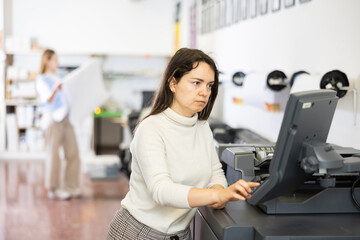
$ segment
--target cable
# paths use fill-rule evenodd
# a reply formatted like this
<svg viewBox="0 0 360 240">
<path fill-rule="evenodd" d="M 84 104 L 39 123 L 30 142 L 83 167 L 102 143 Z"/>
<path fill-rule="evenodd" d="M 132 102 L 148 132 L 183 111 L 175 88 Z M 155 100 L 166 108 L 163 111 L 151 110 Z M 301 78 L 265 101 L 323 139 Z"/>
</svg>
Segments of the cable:
<svg viewBox="0 0 360 240">
<path fill-rule="evenodd" d="M 355 187 L 357 183 L 358 181 L 359 183 L 360 178 L 360 177 L 356 179 L 352 186 L 351 191 L 352 199 L 355 205 L 356 205 L 359 210 L 360 210 L 360 205 L 356 198 L 355 193 Z"/>
</svg>

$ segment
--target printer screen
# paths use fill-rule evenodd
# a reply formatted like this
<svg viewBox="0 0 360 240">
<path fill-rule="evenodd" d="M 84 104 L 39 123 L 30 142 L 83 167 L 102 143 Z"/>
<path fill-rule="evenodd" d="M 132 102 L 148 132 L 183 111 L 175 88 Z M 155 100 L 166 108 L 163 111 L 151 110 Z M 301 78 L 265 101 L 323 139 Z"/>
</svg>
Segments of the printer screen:
<svg viewBox="0 0 360 240">
<path fill-rule="evenodd" d="M 252 196 L 248 201 L 250 204 L 255 205 L 275 198 L 287 193 L 293 193 L 307 178 L 311 176 L 311 172 L 307 172 L 300 166 L 303 152 L 304 143 L 313 142 L 326 143 L 327 138 L 335 110 L 338 99 L 335 91 L 329 90 L 315 90 L 291 94 L 287 103 L 282 123 L 276 144 L 274 154 L 269 166 L 269 177 L 253 192 Z"/>
</svg>

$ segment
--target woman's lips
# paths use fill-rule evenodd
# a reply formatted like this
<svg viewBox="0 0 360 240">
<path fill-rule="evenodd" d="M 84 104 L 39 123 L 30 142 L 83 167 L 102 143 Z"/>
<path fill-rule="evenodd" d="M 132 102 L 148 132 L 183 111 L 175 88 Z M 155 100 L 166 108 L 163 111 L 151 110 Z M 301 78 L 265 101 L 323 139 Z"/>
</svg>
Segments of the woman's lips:
<svg viewBox="0 0 360 240">
<path fill-rule="evenodd" d="M 198 103 L 203 104 L 207 103 L 204 101 L 195 101 Z"/>
</svg>

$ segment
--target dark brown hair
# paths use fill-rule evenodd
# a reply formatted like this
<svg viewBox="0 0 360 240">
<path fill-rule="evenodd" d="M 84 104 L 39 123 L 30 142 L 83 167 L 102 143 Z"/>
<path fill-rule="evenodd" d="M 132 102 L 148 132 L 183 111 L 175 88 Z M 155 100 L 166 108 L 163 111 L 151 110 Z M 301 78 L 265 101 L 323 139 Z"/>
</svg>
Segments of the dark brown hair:
<svg viewBox="0 0 360 240">
<path fill-rule="evenodd" d="M 52 57 L 55 53 L 55 51 L 51 49 L 47 49 L 43 52 L 42 56 L 40 70 L 40 74 L 42 74 L 46 73 L 47 69 L 46 68 L 47 63 Z"/>
<path fill-rule="evenodd" d="M 173 99 L 173 94 L 169 87 L 170 83 L 173 78 L 175 79 L 178 84 L 182 77 L 193 69 L 197 67 L 200 62 L 203 62 L 208 64 L 214 72 L 214 83 L 211 89 L 211 92 L 208 103 L 202 111 L 198 113 L 198 120 L 207 120 L 210 114 L 214 104 L 218 91 L 219 80 L 218 79 L 219 73 L 215 63 L 213 59 L 199 49 L 180 48 L 170 60 L 168 65 L 163 75 L 162 80 L 154 98 L 151 111 L 144 119 L 149 116 L 157 114 L 162 112 L 172 105 Z"/>
</svg>

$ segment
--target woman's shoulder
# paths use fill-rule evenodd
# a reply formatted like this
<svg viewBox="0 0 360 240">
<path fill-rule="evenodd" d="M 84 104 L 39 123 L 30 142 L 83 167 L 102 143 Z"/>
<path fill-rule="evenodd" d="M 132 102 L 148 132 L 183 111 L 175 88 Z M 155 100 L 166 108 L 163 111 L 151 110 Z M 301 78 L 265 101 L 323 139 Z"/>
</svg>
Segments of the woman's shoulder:
<svg viewBox="0 0 360 240">
<path fill-rule="evenodd" d="M 200 125 L 209 126 L 209 124 L 207 120 L 199 120 L 196 122 Z"/>
<path fill-rule="evenodd" d="M 151 115 L 142 120 L 137 127 L 135 131 L 135 136 L 133 137 L 155 136 L 159 136 L 162 135 L 162 131 L 164 127 L 164 124 L 162 120 L 161 121 L 161 116 L 153 115 Z"/>
<path fill-rule="evenodd" d="M 204 129 L 210 129 L 210 126 L 207 120 L 198 120 L 197 122 L 197 126 Z"/>
<path fill-rule="evenodd" d="M 212 137 L 212 131 L 210 127 L 209 122 L 206 120 L 198 120 L 197 125 L 198 125 L 198 129 L 202 129 L 200 131 L 205 134 L 207 135 L 211 135 Z"/>
<path fill-rule="evenodd" d="M 42 83 L 47 81 L 45 74 L 38 74 L 36 78 L 36 83 Z"/>
<path fill-rule="evenodd" d="M 45 76 L 44 74 L 40 73 L 36 76 L 36 79 L 42 80 Z"/>
<path fill-rule="evenodd" d="M 36 79 L 38 80 L 45 81 L 53 81 L 52 78 L 53 77 L 49 74 L 43 73 L 39 73 L 41 74 L 38 74 Z"/>
<path fill-rule="evenodd" d="M 165 124 L 164 120 L 161 113 L 160 114 L 152 115 L 149 116 L 142 120 L 140 124 L 139 123 L 139 127 L 141 126 L 143 128 L 155 128 Z"/>
<path fill-rule="evenodd" d="M 67 76 L 67 72 L 64 70 L 60 69 L 57 71 L 57 75 L 61 78 L 63 78 Z"/>
</svg>

